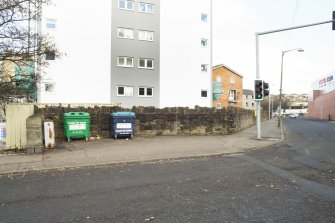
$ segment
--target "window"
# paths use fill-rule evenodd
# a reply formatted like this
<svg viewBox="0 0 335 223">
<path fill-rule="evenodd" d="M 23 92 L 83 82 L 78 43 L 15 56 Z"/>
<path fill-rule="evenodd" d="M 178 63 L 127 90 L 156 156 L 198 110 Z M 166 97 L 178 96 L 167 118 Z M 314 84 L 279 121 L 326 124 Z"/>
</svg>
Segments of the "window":
<svg viewBox="0 0 335 223">
<path fill-rule="evenodd" d="M 207 72 L 208 70 L 208 64 L 201 64 L 201 71 L 203 72 Z"/>
<path fill-rule="evenodd" d="M 206 14 L 201 14 L 201 21 L 203 22 L 207 22 L 208 20 L 208 15 Z"/>
<path fill-rule="evenodd" d="M 220 76 L 216 76 L 216 82 L 222 82 L 222 77 Z"/>
<path fill-rule="evenodd" d="M 139 40 L 152 41 L 154 40 L 154 32 L 150 31 L 146 31 L 140 30 L 138 32 L 138 38 Z"/>
<path fill-rule="evenodd" d="M 230 77 L 230 83 L 235 83 L 235 78 L 234 77 Z"/>
<path fill-rule="evenodd" d="M 141 68 L 151 69 L 155 68 L 153 66 L 153 59 L 139 59 L 139 62 L 138 67 Z"/>
<path fill-rule="evenodd" d="M 46 28 L 49 29 L 56 29 L 56 20 L 52 19 L 46 19 Z"/>
<path fill-rule="evenodd" d="M 119 9 L 130 10 L 134 10 L 134 1 L 126 0 L 119 0 Z"/>
<path fill-rule="evenodd" d="M 53 83 L 45 83 L 45 92 L 54 92 L 55 86 L 55 84 Z"/>
<path fill-rule="evenodd" d="M 153 97 L 153 88 L 151 87 L 139 87 L 138 91 L 138 95 L 141 97 Z"/>
<path fill-rule="evenodd" d="M 145 3 L 139 3 L 139 10 L 140 12 L 149 13 L 153 14 L 154 12 L 154 6 L 153 4 Z"/>
<path fill-rule="evenodd" d="M 118 28 L 117 31 L 117 36 L 121 38 L 135 39 L 134 38 L 134 31 L 133 29 L 125 28 Z"/>
<path fill-rule="evenodd" d="M 231 102 L 236 102 L 236 90 L 229 90 L 228 101 Z"/>
<path fill-rule="evenodd" d="M 47 52 L 45 52 L 46 58 L 46 60 L 55 60 L 55 52 L 51 51 Z"/>
<path fill-rule="evenodd" d="M 133 87 L 129 86 L 117 86 L 117 96 L 129 96 L 127 97 L 133 96 Z"/>
<path fill-rule="evenodd" d="M 208 95 L 208 91 L 206 90 L 201 90 L 201 97 L 205 98 L 209 97 L 206 95 Z"/>
<path fill-rule="evenodd" d="M 222 109 L 222 104 L 221 103 L 217 103 L 216 106 L 217 109 Z"/>
<path fill-rule="evenodd" d="M 117 57 L 117 66 L 124 67 L 133 67 L 133 58 L 131 57 Z"/>
<path fill-rule="evenodd" d="M 208 45 L 208 39 L 201 39 L 201 46 L 203 47 L 207 47 Z"/>
</svg>

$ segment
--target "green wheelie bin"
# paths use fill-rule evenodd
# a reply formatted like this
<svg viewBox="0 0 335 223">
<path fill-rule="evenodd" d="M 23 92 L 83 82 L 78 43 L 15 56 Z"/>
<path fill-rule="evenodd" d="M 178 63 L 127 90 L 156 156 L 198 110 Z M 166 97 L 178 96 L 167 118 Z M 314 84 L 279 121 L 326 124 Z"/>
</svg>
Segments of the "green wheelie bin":
<svg viewBox="0 0 335 223">
<path fill-rule="evenodd" d="M 69 142 L 70 140 L 71 142 L 71 138 L 86 138 L 86 141 L 88 141 L 90 136 L 90 114 L 86 112 L 67 112 L 69 113 L 64 113 L 64 130 L 65 136 Z"/>
</svg>

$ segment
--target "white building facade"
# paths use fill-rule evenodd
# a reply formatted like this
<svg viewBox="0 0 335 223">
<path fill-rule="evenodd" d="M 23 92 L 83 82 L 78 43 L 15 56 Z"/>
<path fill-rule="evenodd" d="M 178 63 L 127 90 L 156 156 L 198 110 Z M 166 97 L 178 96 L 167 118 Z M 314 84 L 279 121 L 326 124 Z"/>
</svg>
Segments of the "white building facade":
<svg viewBox="0 0 335 223">
<path fill-rule="evenodd" d="M 195 107 L 196 105 L 210 107 L 212 94 L 211 73 L 212 59 L 211 0 L 183 1 L 171 0 L 167 1 L 151 0 L 140 1 L 136 0 L 102 0 L 97 3 L 91 0 L 53 0 L 53 4 L 42 9 L 41 33 L 46 33 L 53 37 L 57 47 L 63 55 L 60 59 L 54 58 L 52 54 L 48 55 L 50 64 L 47 68 L 42 70 L 43 80 L 38 87 L 38 102 L 43 103 L 121 103 L 122 107 L 143 106 L 168 107 L 181 106 Z"/>
<path fill-rule="evenodd" d="M 243 89 L 243 108 L 251 110 L 254 110 L 255 109 L 254 92 L 251 90 L 247 89 Z"/>
</svg>

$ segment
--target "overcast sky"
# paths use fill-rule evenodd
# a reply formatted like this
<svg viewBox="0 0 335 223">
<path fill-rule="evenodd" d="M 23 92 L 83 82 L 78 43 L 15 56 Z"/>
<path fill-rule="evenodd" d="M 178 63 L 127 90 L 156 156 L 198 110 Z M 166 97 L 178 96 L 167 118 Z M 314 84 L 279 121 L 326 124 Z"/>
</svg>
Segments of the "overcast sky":
<svg viewBox="0 0 335 223">
<path fill-rule="evenodd" d="M 213 0 L 213 65 L 222 63 L 243 75 L 243 88 L 248 89 L 253 89 L 253 81 L 256 77 L 256 54 L 255 33 L 302 25 L 328 21 L 332 19 L 332 11 L 335 11 L 335 0 Z M 271 93 L 275 94 L 279 94 L 281 63 L 281 57 L 282 51 L 298 48 L 303 48 L 304 52 L 300 53 L 296 51 L 286 52 L 284 57 L 283 88 L 283 93 L 287 94 L 296 93 L 309 93 L 312 82 L 326 75 L 335 71 L 335 31 L 332 30 L 331 23 L 327 24 L 260 36 L 260 78 L 270 83 Z"/>
</svg>

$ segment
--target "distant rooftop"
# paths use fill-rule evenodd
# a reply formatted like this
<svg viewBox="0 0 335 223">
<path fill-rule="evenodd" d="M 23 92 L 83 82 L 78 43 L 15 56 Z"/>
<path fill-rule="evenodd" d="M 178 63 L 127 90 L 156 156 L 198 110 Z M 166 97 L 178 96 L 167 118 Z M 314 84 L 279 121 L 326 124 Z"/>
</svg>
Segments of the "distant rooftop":
<svg viewBox="0 0 335 223">
<path fill-rule="evenodd" d="M 249 89 L 243 89 L 243 95 L 253 95 L 253 91 Z"/>
</svg>

